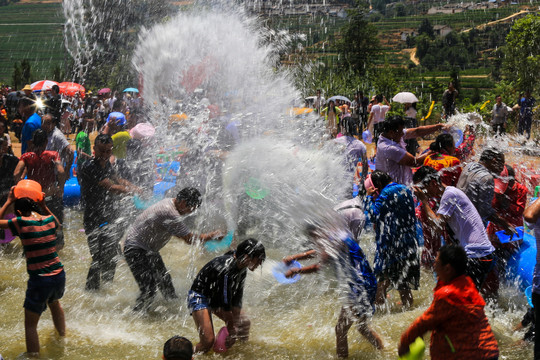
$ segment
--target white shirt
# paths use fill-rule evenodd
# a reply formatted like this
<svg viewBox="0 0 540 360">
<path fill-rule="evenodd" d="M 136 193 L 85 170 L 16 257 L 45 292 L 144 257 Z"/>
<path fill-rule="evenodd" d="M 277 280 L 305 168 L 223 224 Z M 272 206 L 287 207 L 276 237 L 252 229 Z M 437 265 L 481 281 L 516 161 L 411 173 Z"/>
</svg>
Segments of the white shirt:
<svg viewBox="0 0 540 360">
<path fill-rule="evenodd" d="M 491 254 L 495 249 L 489 240 L 481 217 L 475 207 L 464 192 L 452 186 L 447 186 L 440 201 L 440 206 L 437 212 L 438 214 L 449 217 L 448 223 L 455 236 L 470 258 L 480 258 Z"/>
<path fill-rule="evenodd" d="M 371 109 L 371 113 L 373 114 L 373 124 L 376 124 L 384 121 L 386 113 L 389 111 L 390 107 L 387 105 L 375 104 L 377 105 L 373 105 Z"/>
</svg>

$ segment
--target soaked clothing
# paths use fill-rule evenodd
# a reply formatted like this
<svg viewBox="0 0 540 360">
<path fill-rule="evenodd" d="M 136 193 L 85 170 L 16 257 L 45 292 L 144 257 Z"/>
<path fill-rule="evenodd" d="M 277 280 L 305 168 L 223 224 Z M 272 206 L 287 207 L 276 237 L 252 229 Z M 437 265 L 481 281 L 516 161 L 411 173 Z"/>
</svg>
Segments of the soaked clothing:
<svg viewBox="0 0 540 360">
<path fill-rule="evenodd" d="M 33 113 L 24 123 L 22 130 L 21 145 L 21 154 L 27 153 L 28 149 L 28 143 L 32 138 L 34 131 L 41 128 L 41 117 L 37 113 Z"/>
<path fill-rule="evenodd" d="M 172 236 L 183 237 L 188 235 L 192 231 L 182 222 L 183 217 L 179 213 L 174 204 L 174 199 L 169 198 L 160 201 L 147 209 L 137 217 L 135 221 L 128 230 L 125 246 L 140 248 L 149 251 L 157 252 L 163 248 L 170 240 Z"/>
<path fill-rule="evenodd" d="M 212 260 L 203 267 L 197 275 L 191 287 L 191 291 L 202 295 L 208 299 L 209 306 L 213 309 L 221 308 L 225 311 L 231 311 L 233 307 L 242 308 L 242 303 L 244 286 L 247 270 L 247 268 L 242 269 L 238 269 L 236 260 L 233 253 L 228 253 Z"/>
<path fill-rule="evenodd" d="M 428 166 L 433 168 L 439 172 L 442 183 L 448 186 L 456 186 L 462 170 L 460 166 L 461 162 L 458 158 L 445 154 L 438 153 L 427 156 L 424 161 L 424 166 Z"/>
<path fill-rule="evenodd" d="M 412 170 L 409 166 L 398 164 L 405 156 L 408 152 L 405 148 L 405 143 L 402 141 L 398 143 L 381 135 L 380 134 L 377 146 L 376 169 L 388 173 L 396 183 L 407 185 L 412 184 Z"/>
<path fill-rule="evenodd" d="M 455 150 L 454 156 L 460 160 L 462 162 L 466 161 L 472 155 L 474 147 L 476 136 L 474 132 L 470 131 L 468 136 L 463 135 L 465 136 L 464 137 L 462 144 L 458 147 Z"/>
<path fill-rule="evenodd" d="M 102 180 L 116 178 L 116 173 L 108 160 L 104 168 L 101 167 L 96 159 L 92 158 L 91 160 L 85 162 L 79 171 L 79 178 L 81 186 L 81 193 L 84 204 L 85 202 L 84 219 L 84 226 L 87 234 L 93 230 L 98 229 L 100 225 L 113 222 L 117 218 L 114 204 L 118 200 L 118 196 L 99 184 Z"/>
<path fill-rule="evenodd" d="M 368 211 L 371 217 L 371 222 L 375 224 L 376 242 L 376 248 L 374 264 L 374 271 L 380 280 L 383 276 L 389 279 L 394 287 L 401 290 L 408 289 L 414 289 L 418 287 L 420 274 L 414 202 L 411 191 L 405 185 L 390 183 L 384 188 L 376 199 L 368 202 Z"/>
<path fill-rule="evenodd" d="M 56 184 L 56 167 L 55 163 L 60 161 L 59 154 L 55 151 L 44 151 L 40 154 L 33 152 L 29 152 L 25 153 L 21 156 L 20 160 L 24 162 L 27 170 L 27 178 L 38 182 L 44 190 Z"/>
<path fill-rule="evenodd" d="M 499 354 L 497 341 L 492 331 L 484 311 L 485 302 L 480 295 L 473 282 L 466 274 L 453 279 L 449 284 L 438 282 L 434 292 L 434 298 L 430 307 L 419 317 L 413 323 L 401 336 L 401 344 L 411 344 L 417 337 L 422 336 L 427 332 L 431 330 L 430 354 L 432 360 L 482 360 L 496 359 Z"/>
<path fill-rule="evenodd" d="M 464 192 L 454 187 L 447 186 L 442 196 L 437 214 L 449 217 L 448 224 L 454 235 L 454 239 L 458 241 L 465 250 L 469 258 L 481 258 L 492 254 L 495 249 L 488 238 L 481 218 L 478 212 Z"/>
<path fill-rule="evenodd" d="M 484 222 L 486 222 L 491 216 L 495 214 L 495 210 L 492 206 L 492 201 L 494 197 L 494 177 L 490 171 L 486 167 L 479 163 L 469 163 L 463 170 L 456 187 L 465 193 L 477 210 Z"/>
<path fill-rule="evenodd" d="M 56 222 L 53 216 L 37 218 L 32 217 L 18 217 L 8 220 L 8 225 L 13 234 L 20 237 L 27 263 L 27 271 L 29 275 L 48 276 L 58 275 L 63 269 L 63 265 L 60 261 L 56 252 L 56 236 L 55 234 L 57 226 Z"/>
<path fill-rule="evenodd" d="M 342 278 L 339 284 L 347 284 L 348 290 L 346 305 L 351 309 L 356 316 L 371 315 L 374 310 L 374 305 L 377 287 L 377 281 L 367 260 L 362 250 L 356 242 L 350 236 L 340 239 L 347 251 L 346 256 L 340 257 L 335 263 L 338 276 Z"/>
<path fill-rule="evenodd" d="M 366 223 L 366 215 L 364 211 L 365 206 L 363 201 L 358 197 L 352 198 L 341 203 L 334 207 L 334 210 L 338 212 L 345 220 L 348 225 L 349 230 L 352 234 L 353 238 L 358 242 L 361 234 L 363 230 Z"/>
</svg>

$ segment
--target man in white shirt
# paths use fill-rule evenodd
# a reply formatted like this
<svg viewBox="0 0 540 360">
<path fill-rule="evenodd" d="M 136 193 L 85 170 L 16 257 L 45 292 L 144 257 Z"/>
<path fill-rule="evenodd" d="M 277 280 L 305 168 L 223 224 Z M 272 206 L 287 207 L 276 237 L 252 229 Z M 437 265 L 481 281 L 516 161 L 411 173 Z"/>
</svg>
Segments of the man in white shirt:
<svg viewBox="0 0 540 360">
<path fill-rule="evenodd" d="M 372 105 L 367 128 L 373 133 L 373 138 L 376 146 L 377 144 L 379 135 L 384 131 L 382 125 L 385 119 L 386 113 L 390 110 L 391 106 L 387 100 L 383 95 L 379 94 L 375 98 L 373 105 Z M 384 104 L 381 103 L 384 102 Z"/>
<path fill-rule="evenodd" d="M 415 194 L 421 202 L 423 209 L 428 216 L 427 223 L 434 228 L 435 234 L 440 234 L 446 224 L 451 237 L 465 249 L 468 258 L 467 273 L 475 283 L 477 289 L 481 289 L 484 280 L 494 264 L 494 253 L 495 249 L 488 238 L 482 219 L 475 207 L 464 192 L 455 187 L 445 185 L 440 181 L 440 176 L 436 170 L 427 166 L 422 166 L 414 175 L 413 180 L 415 184 L 414 189 Z M 429 198 L 440 198 L 440 206 L 436 213 L 429 207 Z"/>
</svg>

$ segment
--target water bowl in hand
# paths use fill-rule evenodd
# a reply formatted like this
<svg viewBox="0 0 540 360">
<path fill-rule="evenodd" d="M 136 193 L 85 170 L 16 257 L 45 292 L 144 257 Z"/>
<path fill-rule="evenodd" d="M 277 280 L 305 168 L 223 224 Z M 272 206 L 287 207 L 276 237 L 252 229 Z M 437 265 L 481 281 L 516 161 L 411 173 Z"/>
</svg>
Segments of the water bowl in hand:
<svg viewBox="0 0 540 360">
<path fill-rule="evenodd" d="M 273 267 L 272 272 L 275 278 L 279 283 L 284 284 L 289 284 L 297 282 L 301 278 L 300 274 L 296 274 L 288 279 L 285 274 L 289 269 L 294 268 L 302 268 L 302 266 L 298 261 L 293 261 L 287 266 L 284 262 L 280 262 Z"/>
</svg>

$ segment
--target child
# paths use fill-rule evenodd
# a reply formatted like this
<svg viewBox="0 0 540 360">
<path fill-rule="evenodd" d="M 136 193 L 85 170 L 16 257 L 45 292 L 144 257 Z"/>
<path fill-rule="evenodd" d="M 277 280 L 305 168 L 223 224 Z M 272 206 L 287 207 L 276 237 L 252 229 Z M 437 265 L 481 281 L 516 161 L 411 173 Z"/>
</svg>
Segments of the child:
<svg viewBox="0 0 540 360">
<path fill-rule="evenodd" d="M 324 262 L 332 261 L 336 267 L 337 273 L 344 277 L 344 281 L 339 282 L 347 288 L 346 304 L 342 306 L 336 329 L 336 348 L 338 357 L 343 358 L 348 357 L 348 345 L 347 334 L 354 321 L 356 321 L 358 331 L 374 346 L 378 349 L 383 349 L 384 345 L 380 337 L 369 325 L 368 321 L 373 312 L 377 286 L 377 281 L 362 250 L 349 233 L 343 233 L 336 237 L 325 233 L 313 225 L 309 225 L 305 232 L 315 243 L 317 250 L 311 250 L 298 254 L 285 257 L 283 261 L 288 264 L 295 260 L 301 260 L 315 257 L 318 253 L 321 258 L 321 264 L 315 264 L 299 268 L 292 268 L 285 273 L 285 277 L 291 277 L 296 274 L 306 274 L 318 272 Z M 329 239 L 335 237 L 335 240 Z"/>
<path fill-rule="evenodd" d="M 176 335 L 166 341 L 166 343 L 164 344 L 162 360 L 192 360 L 193 356 L 193 346 L 190 340 L 187 339 L 187 338 Z"/>
<path fill-rule="evenodd" d="M 14 187 L 12 187 L 7 200 L 0 210 L 0 228 L 4 229 L 9 227 L 12 233 L 20 237 L 27 261 L 27 271 L 30 275 L 24 304 L 25 312 L 25 332 L 27 351 L 30 355 L 37 355 L 40 348 L 37 327 L 41 315 L 48 305 L 51 312 L 54 325 L 60 336 L 65 336 L 65 322 L 64 313 L 59 300 L 64 295 L 65 281 L 65 272 L 56 252 L 56 228 L 60 226 L 57 219 L 47 207 L 44 200 L 39 202 L 46 215 L 41 215 L 38 204 L 29 198 L 16 199 L 14 193 Z M 8 207 L 13 203 L 17 217 L 9 220 L 3 220 Z"/>
<path fill-rule="evenodd" d="M 242 311 L 242 302 L 244 285 L 247 269 L 253 271 L 264 262 L 266 257 L 264 245 L 255 239 L 247 239 L 238 245 L 236 251 L 231 251 L 210 261 L 200 271 L 196 277 L 188 294 L 188 307 L 192 315 L 199 333 L 200 340 L 195 347 L 195 352 L 208 352 L 214 344 L 215 338 L 212 317 L 212 313 L 224 321 L 227 327 L 229 334 L 226 340 L 227 349 L 234 344 L 236 339 L 247 340 L 249 336 L 250 321 Z"/>
<path fill-rule="evenodd" d="M 434 290 L 434 298 L 431 305 L 402 335 L 398 350 L 400 356 L 407 353 L 410 345 L 420 336 L 431 330 L 430 356 L 434 360 L 442 359 L 447 360 L 455 359 L 496 360 L 499 355 L 497 341 L 492 331 L 484 311 L 485 303 L 472 280 L 466 273 L 468 258 L 466 253 L 462 246 L 448 244 L 441 247 L 435 262 L 435 268 L 438 278 L 438 283 Z"/>
</svg>

